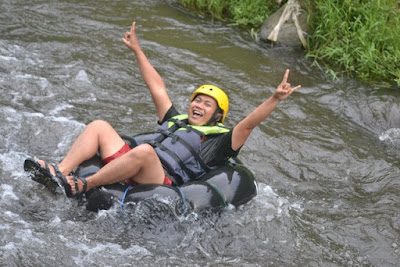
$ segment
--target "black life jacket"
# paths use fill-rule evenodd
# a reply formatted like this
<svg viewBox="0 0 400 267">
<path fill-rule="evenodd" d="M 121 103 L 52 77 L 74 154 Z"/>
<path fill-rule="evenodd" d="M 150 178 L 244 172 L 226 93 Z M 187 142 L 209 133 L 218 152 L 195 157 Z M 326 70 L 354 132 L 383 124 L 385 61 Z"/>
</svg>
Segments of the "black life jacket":
<svg viewBox="0 0 400 267">
<path fill-rule="evenodd" d="M 188 124 L 188 114 L 181 114 L 173 117 L 161 125 L 157 132 L 144 135 L 140 137 L 140 143 L 147 143 L 153 146 L 163 166 L 174 182 L 179 185 L 190 181 L 202 179 L 200 177 L 211 169 L 204 161 L 201 157 L 201 143 L 204 137 L 208 135 L 214 135 L 227 133 L 231 130 L 226 128 L 220 123 L 214 126 L 197 126 Z"/>
</svg>

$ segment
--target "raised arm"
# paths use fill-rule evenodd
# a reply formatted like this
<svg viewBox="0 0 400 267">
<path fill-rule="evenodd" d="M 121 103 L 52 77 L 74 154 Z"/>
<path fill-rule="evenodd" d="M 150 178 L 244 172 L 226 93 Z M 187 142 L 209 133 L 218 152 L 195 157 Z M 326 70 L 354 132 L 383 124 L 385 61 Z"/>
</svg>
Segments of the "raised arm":
<svg viewBox="0 0 400 267">
<path fill-rule="evenodd" d="M 295 91 L 300 88 L 300 85 L 293 88 L 291 86 L 287 81 L 289 74 L 289 70 L 286 70 L 285 74 L 281 83 L 276 89 L 272 96 L 271 96 L 254 110 L 245 118 L 236 125 L 233 130 L 232 137 L 232 149 L 236 151 L 238 149 L 243 146 L 253 129 L 257 126 L 271 114 L 280 101 L 286 98 L 290 95 Z"/>
<path fill-rule="evenodd" d="M 162 121 L 167 111 L 171 107 L 172 103 L 167 93 L 165 84 L 161 77 L 151 64 L 142 50 L 137 39 L 135 31 L 135 22 L 133 22 L 130 31 L 125 33 L 124 37 L 122 40 L 128 48 L 132 50 L 135 54 L 137 59 L 137 63 L 142 76 L 151 94 L 154 103 L 156 108 L 159 121 Z"/>
</svg>

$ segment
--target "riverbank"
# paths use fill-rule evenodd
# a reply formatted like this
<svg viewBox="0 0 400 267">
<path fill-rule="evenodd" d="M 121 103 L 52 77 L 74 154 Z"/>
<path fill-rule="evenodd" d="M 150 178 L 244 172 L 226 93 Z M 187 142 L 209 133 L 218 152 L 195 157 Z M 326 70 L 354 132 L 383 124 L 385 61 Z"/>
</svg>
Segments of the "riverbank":
<svg viewBox="0 0 400 267">
<path fill-rule="evenodd" d="M 365 81 L 373 83 L 377 81 L 384 86 L 400 86 L 400 26 L 400 3 L 396 0 L 388 0 L 356 1 L 346 0 L 339 5 L 333 0 L 302 0 L 301 5 L 309 14 L 308 24 L 311 30 L 307 39 L 307 57 L 313 60 L 316 65 L 323 66 L 325 70 L 335 78 L 342 74 L 358 77 Z M 213 1 L 201 0 L 178 0 L 183 6 L 204 14 L 208 14 L 215 18 L 247 29 L 253 34 L 257 33 L 265 19 L 280 7 L 276 0 L 217 0 Z"/>
</svg>

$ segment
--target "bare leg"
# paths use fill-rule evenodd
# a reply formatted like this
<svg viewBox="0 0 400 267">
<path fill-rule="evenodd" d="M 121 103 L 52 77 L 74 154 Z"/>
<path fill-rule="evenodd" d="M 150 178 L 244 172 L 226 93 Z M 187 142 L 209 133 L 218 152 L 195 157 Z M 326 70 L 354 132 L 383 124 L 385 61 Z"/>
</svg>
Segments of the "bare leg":
<svg viewBox="0 0 400 267">
<path fill-rule="evenodd" d="M 75 141 L 65 157 L 58 166 L 60 170 L 64 175 L 68 175 L 73 169 L 86 160 L 91 158 L 100 150 L 101 157 L 105 158 L 114 154 L 124 145 L 124 141 L 108 122 L 97 120 L 88 124 L 84 130 Z M 50 167 L 51 173 L 55 173 L 54 169 Z M 38 162 L 43 166 L 44 166 L 43 160 Z"/>
<path fill-rule="evenodd" d="M 87 178 L 86 177 L 87 185 L 87 190 L 103 185 L 105 185 L 123 181 L 130 178 L 139 183 L 144 184 L 163 184 L 165 173 L 160 161 L 153 147 L 147 144 L 143 144 L 134 148 L 125 154 L 112 161 L 106 165 L 95 174 Z M 72 177 L 67 177 L 69 183 L 73 194 L 76 194 L 74 183 Z M 82 182 L 78 179 L 78 184 L 79 190 L 82 190 L 83 186 Z"/>
</svg>

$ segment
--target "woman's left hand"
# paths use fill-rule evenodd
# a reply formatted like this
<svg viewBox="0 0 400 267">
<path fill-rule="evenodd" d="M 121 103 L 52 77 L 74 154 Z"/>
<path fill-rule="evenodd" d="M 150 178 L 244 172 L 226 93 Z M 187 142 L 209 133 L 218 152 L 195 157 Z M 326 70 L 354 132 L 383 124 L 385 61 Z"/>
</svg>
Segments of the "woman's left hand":
<svg viewBox="0 0 400 267">
<path fill-rule="evenodd" d="M 298 90 L 301 86 L 299 85 L 293 88 L 291 88 L 291 84 L 287 82 L 289 74 L 289 69 L 287 69 L 284 76 L 282 81 L 280 85 L 278 86 L 273 94 L 273 97 L 278 100 L 282 100 L 286 98 L 291 95 L 294 91 Z"/>
</svg>

